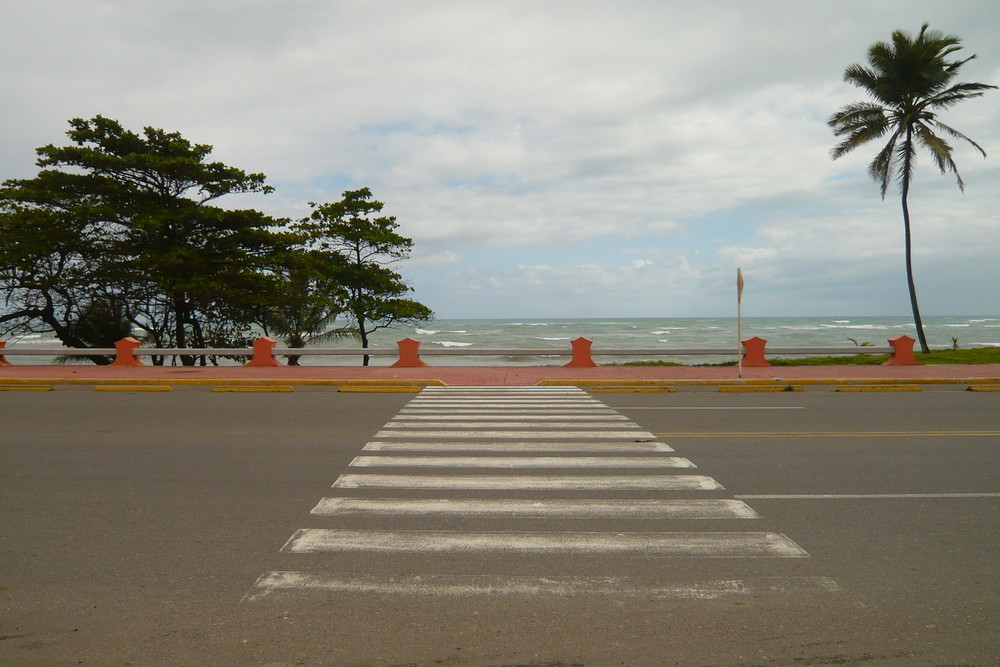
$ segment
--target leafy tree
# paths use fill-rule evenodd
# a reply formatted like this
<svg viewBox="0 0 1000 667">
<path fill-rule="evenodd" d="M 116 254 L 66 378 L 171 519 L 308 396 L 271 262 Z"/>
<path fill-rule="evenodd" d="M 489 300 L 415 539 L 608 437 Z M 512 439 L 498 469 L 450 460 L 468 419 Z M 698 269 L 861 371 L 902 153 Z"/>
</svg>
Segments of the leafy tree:
<svg viewBox="0 0 1000 667">
<path fill-rule="evenodd" d="M 412 246 L 412 240 L 397 233 L 398 224 L 394 216 L 379 216 L 384 204 L 374 199 L 369 188 L 345 191 L 341 201 L 319 205 L 312 203 L 313 213 L 295 226 L 296 231 L 303 233 L 311 249 L 340 254 L 346 262 L 336 276 L 337 281 L 345 291 L 344 311 L 354 322 L 363 347 L 369 348 L 369 337 L 372 332 L 398 324 L 426 321 L 433 317 L 432 311 L 424 305 L 405 297 L 412 289 L 403 282 L 402 276 L 388 267 L 407 258 Z M 363 364 L 369 365 L 369 355 L 364 355 Z"/>
<path fill-rule="evenodd" d="M 934 31 L 925 22 L 916 38 L 902 31 L 893 31 L 891 43 L 877 42 L 868 50 L 868 66 L 853 64 L 846 67 L 844 80 L 863 89 L 873 100 L 848 104 L 833 114 L 828 123 L 836 136 L 844 139 L 831 150 L 831 158 L 836 159 L 869 142 L 888 136 L 888 140 L 869 165 L 869 175 L 880 184 L 883 200 L 893 178 L 899 182 L 904 228 L 906 274 L 911 305 L 920 346 L 924 353 L 929 352 L 919 311 L 912 268 L 910 215 L 907 202 L 918 146 L 927 150 L 942 174 L 954 172 L 960 191 L 965 189 L 952 155 L 954 149 L 942 135 L 968 142 L 985 157 L 986 153 L 976 142 L 938 119 L 938 113 L 966 99 L 977 97 L 995 86 L 979 83 L 954 82 L 959 69 L 976 56 L 950 60 L 961 48 L 959 38 Z"/>
<path fill-rule="evenodd" d="M 140 134 L 125 130 L 118 122 L 98 115 L 91 120 L 71 119 L 70 146 L 38 148 L 40 172 L 34 178 L 6 181 L 0 191 L 0 225 L 20 235 L 0 245 L 0 281 L 9 311 L 2 316 L 22 328 L 41 325 L 53 331 L 66 345 L 81 346 L 82 340 L 73 334 L 73 324 L 95 299 L 117 303 L 128 320 L 143 329 L 158 346 L 202 347 L 250 324 L 252 310 L 274 293 L 276 281 L 270 256 L 291 244 L 291 236 L 271 231 L 279 222 L 253 210 L 226 210 L 209 204 L 227 194 L 271 192 L 263 174 L 250 174 L 218 162 L 207 162 L 212 146 L 191 143 L 179 134 L 148 127 Z M 186 355 L 181 362 L 193 365 L 194 358 Z M 204 330 L 208 322 L 215 323 L 211 334 Z"/>
</svg>

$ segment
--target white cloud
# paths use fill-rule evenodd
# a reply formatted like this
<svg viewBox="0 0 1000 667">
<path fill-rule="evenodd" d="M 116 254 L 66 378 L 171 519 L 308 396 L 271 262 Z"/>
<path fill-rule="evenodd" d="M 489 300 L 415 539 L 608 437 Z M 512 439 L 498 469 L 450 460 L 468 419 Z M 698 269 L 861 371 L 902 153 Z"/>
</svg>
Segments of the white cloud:
<svg viewBox="0 0 1000 667">
<path fill-rule="evenodd" d="M 959 36 L 978 58 L 963 69 L 964 79 L 1000 83 L 999 6 L 990 0 L 943 4 L 928 0 L 846 1 L 830 4 L 770 0 L 751 3 L 598 1 L 472 3 L 432 0 L 417 3 L 300 1 L 293 3 L 106 0 L 100 3 L 69 3 L 58 0 L 10 0 L 0 24 L 0 56 L 19 65 L 0 71 L 0 179 L 31 174 L 35 146 L 63 141 L 67 118 L 102 113 L 135 128 L 151 124 L 215 146 L 215 158 L 251 171 L 264 171 L 279 190 L 269 197 L 241 197 L 231 205 L 256 207 L 279 216 L 302 217 L 309 201 L 333 201 L 347 188 L 369 186 L 416 244 L 412 259 L 401 268 L 414 276 L 415 295 L 440 312 L 459 316 L 489 307 L 549 314 L 660 314 L 663 307 L 692 314 L 728 312 L 734 267 L 742 266 L 755 290 L 751 303 L 777 314 L 907 310 L 901 291 L 901 222 L 892 194 L 884 204 L 864 172 L 874 147 L 832 163 L 827 154 L 835 140 L 824 122 L 833 110 L 862 96 L 840 80 L 845 65 L 863 60 L 867 46 L 898 28 L 916 31 L 922 21 Z M 964 196 L 925 159 L 918 167 L 912 203 L 919 288 L 938 312 L 998 310 L 992 284 L 1000 283 L 1000 268 L 986 257 L 997 250 L 997 181 L 1000 176 L 1000 90 L 948 111 L 948 120 L 992 153 L 987 161 L 960 147 L 957 161 L 969 188 Z"/>
</svg>

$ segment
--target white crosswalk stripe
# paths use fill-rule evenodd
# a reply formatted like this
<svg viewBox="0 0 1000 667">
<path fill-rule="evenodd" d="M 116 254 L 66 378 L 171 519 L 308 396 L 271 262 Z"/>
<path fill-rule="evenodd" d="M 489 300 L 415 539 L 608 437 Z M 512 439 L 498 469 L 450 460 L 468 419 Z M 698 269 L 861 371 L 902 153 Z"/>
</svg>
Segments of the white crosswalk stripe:
<svg viewBox="0 0 1000 667">
<path fill-rule="evenodd" d="M 696 466 L 687 458 L 666 455 L 674 449 L 586 392 L 574 387 L 425 387 L 362 448 L 362 452 L 333 483 L 334 496 L 320 499 L 311 516 L 333 522 L 334 526 L 297 529 L 280 552 L 290 559 L 305 553 L 327 558 L 358 553 L 397 558 L 405 555 L 448 554 L 477 561 L 488 570 L 479 574 L 356 572 L 271 571 L 261 576 L 245 599 L 251 602 L 280 592 L 379 593 L 407 595 L 582 595 L 644 596 L 651 599 L 717 599 L 721 597 L 837 590 L 836 583 L 821 577 L 774 577 L 749 583 L 741 579 L 675 582 L 617 577 L 516 576 L 490 571 L 490 554 L 557 561 L 580 556 L 612 556 L 634 559 L 779 559 L 808 557 L 801 547 L 781 533 L 736 529 L 762 517 L 740 499 L 713 497 L 725 488 L 710 476 L 684 472 Z M 702 522 L 709 530 L 636 530 L 637 522 Z M 594 531 L 572 527 L 591 520 L 612 521 L 615 529 Z M 529 521 L 567 520 L 555 530 L 538 530 Z M 404 528 L 388 528 L 379 521 L 403 522 Z M 350 518 L 351 526 L 335 525 Z M 464 522 L 455 530 L 452 521 Z"/>
<path fill-rule="evenodd" d="M 563 452 L 613 453 L 636 452 L 674 452 L 673 448 L 663 442 L 639 441 L 605 442 L 550 442 L 462 441 L 397 441 L 389 440 L 383 441 L 373 440 L 366 444 L 362 451 L 394 451 L 407 452 L 414 451 L 487 452 L 519 453 L 526 452 L 546 453 Z"/>
<path fill-rule="evenodd" d="M 649 468 L 691 468 L 695 467 L 688 459 L 681 457 L 554 457 L 522 456 L 518 457 L 482 456 L 471 457 L 461 456 L 358 456 L 350 462 L 350 467 L 421 467 L 444 468 L 628 468 L 636 469 Z"/>
<path fill-rule="evenodd" d="M 661 499 L 601 500 L 579 499 L 428 499 L 392 498 L 338 498 L 323 498 L 312 511 L 313 515 L 326 516 L 349 515 L 422 516 L 455 516 L 497 518 L 524 517 L 680 519 L 753 519 L 760 518 L 756 512 L 742 501 L 727 499 L 688 499 L 666 500 Z"/>
<path fill-rule="evenodd" d="M 316 553 L 346 551 L 381 552 L 443 552 L 502 551 L 509 552 L 612 554 L 623 556 L 698 557 L 739 558 L 766 557 L 792 558 L 808 556 L 803 549 L 779 533 L 754 532 L 617 533 L 597 532 L 485 532 L 355 530 L 341 529 L 302 529 L 297 531 L 283 548 L 286 553 Z"/>
<path fill-rule="evenodd" d="M 412 595 L 426 595 L 444 597 L 483 595 L 498 596 L 516 595 L 523 596 L 545 595 L 567 597 L 585 595 L 596 595 L 618 599 L 624 597 L 663 600 L 700 600 L 780 598 L 793 594 L 797 596 L 836 593 L 841 589 L 834 580 L 824 577 L 761 577 L 749 579 L 716 580 L 668 585 L 661 582 L 649 582 L 630 577 L 543 577 L 521 576 L 424 574 L 416 576 L 375 574 L 346 575 L 292 571 L 272 571 L 261 576 L 246 599 L 250 601 L 264 598 L 277 592 Z"/>
<path fill-rule="evenodd" d="M 332 488 L 345 489 L 428 489 L 451 490 L 581 490 L 626 491 L 648 490 L 655 491 L 708 491 L 723 490 L 722 486 L 710 477 L 702 475 L 591 475 L 584 476 L 566 475 L 431 475 L 385 474 L 342 474 L 334 484 Z"/>
<path fill-rule="evenodd" d="M 602 430 L 481 430 L 473 428 L 431 429 L 393 429 L 379 431 L 376 435 L 376 439 L 385 439 L 397 437 L 408 438 L 457 438 L 514 439 L 630 439 L 653 440 L 657 437 L 650 432 L 636 429 Z"/>
</svg>

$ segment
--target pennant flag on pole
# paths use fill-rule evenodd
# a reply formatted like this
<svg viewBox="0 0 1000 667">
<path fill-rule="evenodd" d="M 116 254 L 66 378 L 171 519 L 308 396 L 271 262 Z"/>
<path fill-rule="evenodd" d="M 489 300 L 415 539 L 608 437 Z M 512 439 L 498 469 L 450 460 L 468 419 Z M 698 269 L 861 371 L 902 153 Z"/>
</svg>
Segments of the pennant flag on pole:
<svg viewBox="0 0 1000 667">
<path fill-rule="evenodd" d="M 742 378 L 742 329 L 741 302 L 744 285 L 744 280 L 741 268 L 737 268 L 737 299 L 738 303 L 737 322 L 737 355 L 738 377 Z"/>
</svg>

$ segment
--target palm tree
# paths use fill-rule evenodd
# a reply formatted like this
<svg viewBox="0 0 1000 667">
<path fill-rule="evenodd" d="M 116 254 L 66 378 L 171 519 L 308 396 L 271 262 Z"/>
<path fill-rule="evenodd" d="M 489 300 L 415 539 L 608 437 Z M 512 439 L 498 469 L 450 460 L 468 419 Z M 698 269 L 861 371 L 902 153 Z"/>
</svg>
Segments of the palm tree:
<svg viewBox="0 0 1000 667">
<path fill-rule="evenodd" d="M 846 67 L 844 80 L 865 90 L 873 100 L 848 104 L 836 112 L 828 122 L 837 137 L 845 138 L 831 150 L 831 158 L 837 159 L 864 144 L 889 135 L 887 142 L 869 165 L 869 175 L 879 183 L 884 201 L 891 179 L 899 181 L 904 227 L 905 257 L 908 288 L 918 338 L 923 353 L 929 352 L 921 322 L 912 271 L 910 219 L 907 200 L 918 145 L 928 150 L 942 174 L 954 172 L 960 190 L 964 191 L 964 185 L 952 156 L 953 148 L 940 134 L 967 141 L 985 157 L 986 153 L 978 144 L 960 132 L 938 120 L 937 113 L 967 99 L 981 96 L 983 92 L 996 86 L 979 83 L 952 82 L 961 66 L 973 59 L 975 55 L 959 60 L 947 59 L 961 49 L 959 38 L 928 29 L 926 22 L 915 39 L 900 29 L 892 33 L 892 43 L 876 42 L 868 50 L 868 66 L 853 64 Z"/>
<path fill-rule="evenodd" d="M 330 312 L 320 307 L 310 306 L 296 311 L 288 309 L 274 309 L 270 314 L 268 334 L 273 333 L 281 337 L 289 348 L 303 348 L 310 344 L 320 343 L 351 338 L 357 340 L 361 337 L 355 327 L 333 327 L 339 312 Z M 299 355 L 287 355 L 289 366 L 299 366 Z"/>
</svg>

